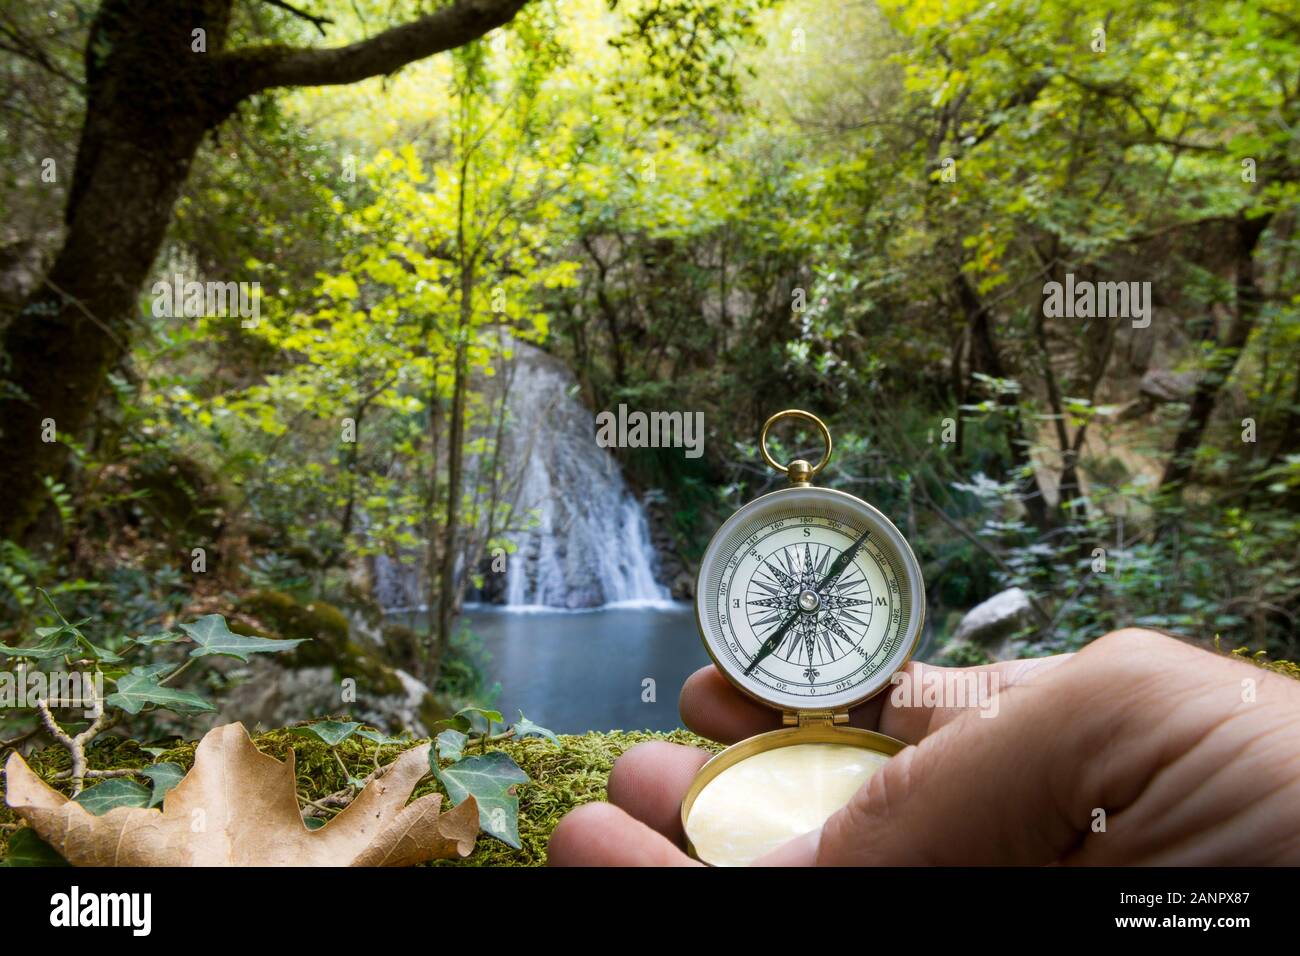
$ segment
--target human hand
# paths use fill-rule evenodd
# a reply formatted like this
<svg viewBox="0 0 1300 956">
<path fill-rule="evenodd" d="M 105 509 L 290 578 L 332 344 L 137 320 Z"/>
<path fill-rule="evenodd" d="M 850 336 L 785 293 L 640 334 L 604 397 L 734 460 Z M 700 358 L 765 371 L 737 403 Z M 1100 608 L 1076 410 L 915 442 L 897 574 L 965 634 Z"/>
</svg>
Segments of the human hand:
<svg viewBox="0 0 1300 956">
<path fill-rule="evenodd" d="M 851 714 L 851 722 L 911 744 L 887 763 L 822 828 L 795 839 L 759 862 L 780 865 L 971 865 L 975 864 L 1230 865 L 1300 863 L 1300 682 L 1138 628 L 1108 634 L 1076 654 L 993 664 L 964 670 L 995 672 L 1000 692 L 996 716 L 986 719 L 977 708 L 897 706 L 889 688 Z M 679 815 L 682 797 L 709 753 L 695 748 L 653 741 L 631 749 L 615 763 L 608 787 L 610 802 L 579 806 L 561 821 L 549 842 L 552 865 L 690 865 Z M 730 743 L 778 727 L 780 715 L 743 696 L 711 666 L 687 680 L 679 702 L 685 724 L 705 737 Z"/>
</svg>

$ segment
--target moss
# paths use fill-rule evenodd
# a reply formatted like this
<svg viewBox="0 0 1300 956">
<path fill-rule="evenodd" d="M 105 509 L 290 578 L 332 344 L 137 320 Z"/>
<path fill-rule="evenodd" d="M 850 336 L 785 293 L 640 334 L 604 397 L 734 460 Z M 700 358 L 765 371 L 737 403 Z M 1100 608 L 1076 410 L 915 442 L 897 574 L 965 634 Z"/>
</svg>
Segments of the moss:
<svg viewBox="0 0 1300 956">
<path fill-rule="evenodd" d="M 336 607 L 324 601 L 316 600 L 304 605 L 282 591 L 258 591 L 245 598 L 239 608 L 240 612 L 261 623 L 262 629 L 232 622 L 231 628 L 241 633 L 280 638 L 311 638 L 279 660 L 286 666 L 295 668 L 317 666 L 332 666 L 339 678 L 352 677 L 372 693 L 388 696 L 404 694 L 404 688 L 391 667 L 384 660 L 379 648 L 352 637 L 346 616 Z"/>
<path fill-rule="evenodd" d="M 521 849 L 516 850 L 482 833 L 473 854 L 463 861 L 444 861 L 433 865 L 504 866 L 540 866 L 546 862 L 546 843 L 562 815 L 580 804 L 605 799 L 608 774 L 618 756 L 637 743 L 649 740 L 664 740 L 719 750 L 721 746 L 681 730 L 669 733 L 615 732 L 560 736 L 562 748 L 538 737 L 489 745 L 489 750 L 505 750 L 529 776 L 530 782 L 519 786 Z M 326 745 L 314 737 L 281 729 L 253 736 L 260 750 L 282 760 L 293 750 L 299 791 L 311 799 L 320 799 L 345 787 L 344 772 Z M 192 766 L 196 741 L 174 743 L 155 757 L 132 739 L 106 736 L 87 749 L 88 766 L 93 769 L 142 768 L 156 762 L 175 762 L 187 770 Z M 336 750 L 349 775 L 364 777 L 374 769 L 375 763 L 386 764 L 410 744 L 379 746 L 355 736 L 342 743 Z M 34 752 L 26 758 L 31 768 L 47 780 L 70 764 L 64 749 L 53 747 Z M 0 859 L 7 855 L 8 841 L 19 818 L 6 806 L 0 803 Z M 417 787 L 414 796 L 442 790 L 435 777 L 429 776 Z M 66 793 L 70 786 L 63 781 L 53 786 Z"/>
<path fill-rule="evenodd" d="M 1231 657 L 1246 661 L 1269 671 L 1300 680 L 1300 664 L 1286 660 L 1268 661 L 1265 652 L 1261 650 L 1252 653 L 1247 647 L 1238 647 L 1231 651 Z M 1215 648 L 1222 651 L 1218 635 L 1215 638 Z"/>
</svg>

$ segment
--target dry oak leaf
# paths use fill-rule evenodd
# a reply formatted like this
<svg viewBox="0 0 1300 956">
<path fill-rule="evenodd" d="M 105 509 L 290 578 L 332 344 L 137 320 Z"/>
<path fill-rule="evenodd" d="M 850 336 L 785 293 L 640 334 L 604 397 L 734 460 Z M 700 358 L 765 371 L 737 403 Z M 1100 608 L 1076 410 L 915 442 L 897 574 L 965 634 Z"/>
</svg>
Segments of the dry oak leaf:
<svg viewBox="0 0 1300 956">
<path fill-rule="evenodd" d="M 410 794 L 429 768 L 428 743 L 403 752 L 339 814 L 316 831 L 305 828 L 296 798 L 293 752 L 284 763 L 258 750 L 240 722 L 212 728 L 199 743 L 192 769 L 166 796 L 163 810 L 120 806 L 99 817 L 47 786 L 16 752 L 6 762 L 6 802 L 47 842 L 75 866 L 398 866 L 468 856 L 479 832 L 477 805 L 471 796 L 446 813 L 440 813 L 442 794 L 428 794 L 407 805 Z"/>
</svg>

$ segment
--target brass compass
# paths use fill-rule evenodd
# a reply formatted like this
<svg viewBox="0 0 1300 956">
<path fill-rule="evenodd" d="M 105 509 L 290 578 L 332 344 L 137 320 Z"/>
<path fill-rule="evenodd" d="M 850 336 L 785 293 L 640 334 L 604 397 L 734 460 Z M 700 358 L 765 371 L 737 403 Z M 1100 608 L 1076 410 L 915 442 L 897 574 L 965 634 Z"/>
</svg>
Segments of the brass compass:
<svg viewBox="0 0 1300 956">
<path fill-rule="evenodd" d="M 791 409 L 775 413 L 763 426 L 759 447 L 767 464 L 788 476 L 790 486 L 760 497 L 738 509 L 715 533 L 701 561 L 696 592 L 697 621 L 706 649 L 723 675 L 743 693 L 782 712 L 784 728 L 744 740 L 717 755 L 701 768 L 682 802 L 682 820 L 695 855 L 709 863 L 749 862 L 747 855 L 775 847 L 769 844 L 819 826 L 875 770 L 905 745 L 884 735 L 847 726 L 849 710 L 881 691 L 908 661 L 923 631 L 925 597 L 921 569 L 906 539 L 881 511 L 853 495 L 811 484 L 829 462 L 833 447 L 828 427 L 810 412 Z M 826 447 L 817 465 L 798 458 L 782 466 L 767 450 L 768 433 L 777 422 L 791 418 L 813 424 Z M 783 787 L 798 803 L 788 809 L 781 805 Z"/>
</svg>

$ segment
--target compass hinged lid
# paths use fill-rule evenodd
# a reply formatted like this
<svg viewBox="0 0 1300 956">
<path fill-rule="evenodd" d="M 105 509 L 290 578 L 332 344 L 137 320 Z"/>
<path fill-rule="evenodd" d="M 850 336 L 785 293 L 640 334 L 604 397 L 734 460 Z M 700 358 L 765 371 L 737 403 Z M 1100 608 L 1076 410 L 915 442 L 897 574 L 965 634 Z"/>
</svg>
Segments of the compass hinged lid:
<svg viewBox="0 0 1300 956">
<path fill-rule="evenodd" d="M 697 582 L 696 616 L 707 651 L 727 679 L 745 694 L 782 712 L 785 726 L 832 728 L 847 723 L 849 709 L 882 691 L 907 662 L 919 640 L 924 618 L 924 588 L 919 565 L 906 540 L 884 514 L 863 500 L 839 490 L 812 486 L 812 479 L 828 465 L 832 447 L 829 429 L 818 417 L 800 410 L 786 410 L 771 417 L 762 429 L 759 443 L 764 460 L 791 480 L 789 487 L 766 494 L 741 507 L 720 526 L 704 553 Z M 774 424 L 787 417 L 815 425 L 826 448 L 815 465 L 797 457 L 782 466 L 767 448 L 768 433 Z"/>
</svg>

